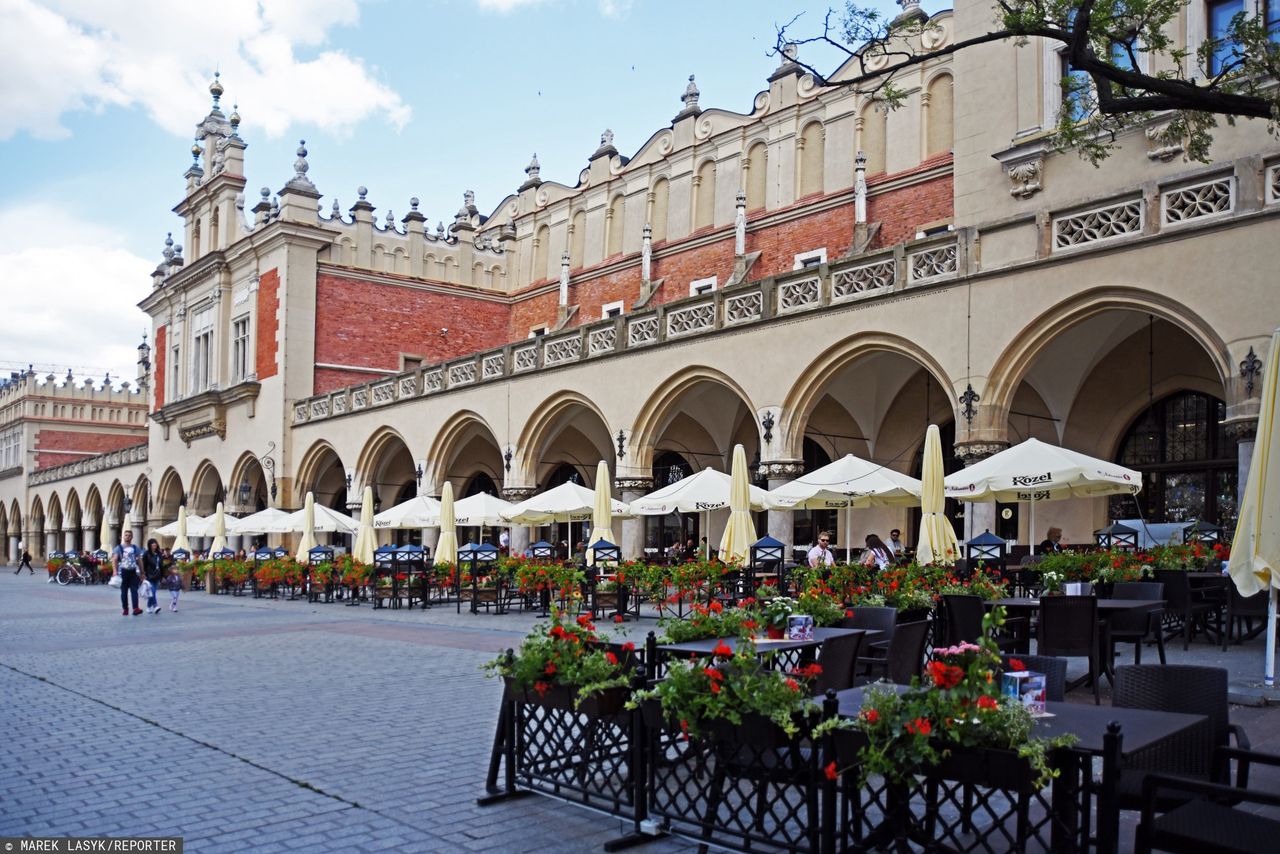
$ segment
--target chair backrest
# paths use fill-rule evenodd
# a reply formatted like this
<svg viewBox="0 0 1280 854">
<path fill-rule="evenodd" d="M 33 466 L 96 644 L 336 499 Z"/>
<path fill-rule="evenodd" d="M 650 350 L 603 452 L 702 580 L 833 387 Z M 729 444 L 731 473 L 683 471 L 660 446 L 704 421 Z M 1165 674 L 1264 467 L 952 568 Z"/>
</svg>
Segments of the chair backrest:
<svg viewBox="0 0 1280 854">
<path fill-rule="evenodd" d="M 1025 666 L 1027 670 L 1044 674 L 1045 678 L 1046 700 L 1052 702 L 1064 701 L 1067 669 L 1067 660 L 1063 658 L 1041 655 L 1024 655 L 1004 654 L 1000 656 L 1006 671 L 1008 671 L 1010 659 L 1017 659 Z"/>
<path fill-rule="evenodd" d="M 943 594 L 943 599 L 945 618 L 945 645 L 954 646 L 962 642 L 977 643 L 982 634 L 982 621 L 984 610 L 982 598 L 975 595 Z"/>
<path fill-rule="evenodd" d="M 1115 582 L 1111 598 L 1117 599 L 1140 600 L 1159 600 L 1164 598 L 1164 584 L 1159 582 Z"/>
<path fill-rule="evenodd" d="M 1248 597 L 1241 596 L 1234 583 L 1227 585 L 1229 589 L 1229 611 L 1232 616 L 1253 616 L 1266 618 L 1268 612 L 1268 591 L 1264 590 Z"/>
<path fill-rule="evenodd" d="M 895 630 L 897 623 L 897 609 L 892 607 L 876 606 L 856 606 L 852 609 L 852 617 L 846 617 L 842 623 L 842 627 L 855 628 L 867 630 L 878 630 L 883 633 L 871 639 L 878 642 L 890 640 Z"/>
<path fill-rule="evenodd" d="M 813 682 L 814 695 L 822 695 L 828 690 L 840 691 L 853 687 L 859 651 L 864 637 L 862 633 L 857 632 L 829 638 L 823 642 L 818 660 L 823 670 Z"/>
<path fill-rule="evenodd" d="M 1182 755 L 1175 758 L 1175 766 L 1168 769 L 1172 772 L 1196 773 L 1207 777 L 1211 769 L 1213 748 L 1229 744 L 1228 671 L 1224 668 L 1190 665 L 1163 664 L 1159 665 L 1126 665 L 1116 667 L 1112 704 L 1117 707 L 1149 709 L 1181 713 L 1205 715 L 1209 720 L 1212 743 L 1204 746 L 1203 755 Z"/>
<path fill-rule="evenodd" d="M 1096 651 L 1098 632 L 1097 599 L 1091 596 L 1044 596 L 1040 601 L 1038 653 L 1042 655 L 1059 656 L 1091 656 Z"/>
<path fill-rule="evenodd" d="M 1185 571 L 1177 570 L 1164 570 L 1158 569 L 1153 572 L 1155 580 L 1164 585 L 1164 594 L 1169 610 L 1177 612 L 1185 611 L 1190 605 L 1190 588 L 1189 577 Z"/>
<path fill-rule="evenodd" d="M 924 651 L 930 624 L 929 620 L 897 624 L 888 648 L 886 668 L 889 681 L 899 684 L 910 684 L 912 677 L 922 674 Z"/>
</svg>

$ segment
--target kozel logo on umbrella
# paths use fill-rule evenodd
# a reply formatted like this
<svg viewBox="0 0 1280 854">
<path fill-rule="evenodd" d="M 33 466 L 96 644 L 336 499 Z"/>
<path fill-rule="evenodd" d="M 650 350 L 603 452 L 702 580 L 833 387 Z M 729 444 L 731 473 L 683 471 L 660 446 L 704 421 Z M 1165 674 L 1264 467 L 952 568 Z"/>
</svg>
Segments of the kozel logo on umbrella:
<svg viewBox="0 0 1280 854">
<path fill-rule="evenodd" d="M 1017 492 L 1017 500 L 1022 501 L 1034 501 L 1047 500 L 1051 498 L 1051 490 L 1042 490 L 1033 492 Z"/>
<path fill-rule="evenodd" d="M 1051 473 L 1046 473 L 1039 475 L 1020 475 L 1012 477 L 1012 484 L 1015 486 L 1031 486 L 1050 482 L 1052 478 Z"/>
<path fill-rule="evenodd" d="M 707 511 L 720 509 L 728 505 L 722 502 L 706 502 L 700 501 L 695 503 L 695 507 L 697 511 Z"/>
</svg>

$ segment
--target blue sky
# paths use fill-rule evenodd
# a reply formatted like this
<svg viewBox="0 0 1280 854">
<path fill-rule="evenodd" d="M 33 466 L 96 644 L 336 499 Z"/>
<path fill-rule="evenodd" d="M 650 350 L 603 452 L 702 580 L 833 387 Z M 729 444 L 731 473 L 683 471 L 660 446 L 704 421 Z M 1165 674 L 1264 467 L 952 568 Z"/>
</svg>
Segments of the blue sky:
<svg viewBox="0 0 1280 854">
<path fill-rule="evenodd" d="M 298 139 L 307 139 L 311 176 L 329 208 L 335 196 L 346 211 L 364 184 L 380 221 L 390 208 L 399 220 L 414 195 L 431 222 L 450 219 L 470 189 L 485 214 L 519 185 L 531 153 L 538 152 L 543 178 L 572 184 L 607 127 L 620 151 L 629 155 L 679 111 L 688 74 L 696 74 L 702 105 L 746 112 L 774 66 L 775 27 L 802 13 L 800 33 L 818 32 L 829 3 L 810 0 L 423 0 L 220 0 L 216 3 L 156 0 L 0 0 L 0 187 L 0 281 L 11 322 L 0 342 L 0 370 L 30 362 L 76 368 L 76 375 L 132 377 L 135 348 L 147 323 L 135 305 L 148 291 L 166 232 L 182 229 L 171 209 L 181 198 L 194 125 L 209 109 L 208 83 L 215 68 L 221 68 L 226 109 L 238 102 L 246 151 L 249 207 L 263 185 L 277 191 L 290 176 Z M 803 56 L 829 69 L 836 59 L 814 49 Z"/>
</svg>

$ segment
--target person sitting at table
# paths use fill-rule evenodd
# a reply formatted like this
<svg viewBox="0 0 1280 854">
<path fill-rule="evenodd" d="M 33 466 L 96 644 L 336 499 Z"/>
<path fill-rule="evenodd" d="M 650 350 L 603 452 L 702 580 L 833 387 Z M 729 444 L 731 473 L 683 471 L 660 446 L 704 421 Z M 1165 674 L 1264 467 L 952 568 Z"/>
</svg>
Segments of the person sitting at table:
<svg viewBox="0 0 1280 854">
<path fill-rule="evenodd" d="M 890 539 L 887 544 L 895 558 L 902 557 L 905 553 L 908 547 L 900 539 L 900 529 L 894 529 L 889 532 Z"/>
<path fill-rule="evenodd" d="M 810 567 L 827 566 L 835 566 L 834 556 L 829 546 L 831 534 L 823 530 L 818 536 L 817 544 L 810 549 L 807 555 L 807 562 Z"/>
<path fill-rule="evenodd" d="M 1038 553 L 1059 553 L 1063 550 L 1060 545 L 1060 541 L 1062 537 L 1062 530 L 1058 527 L 1050 527 L 1047 532 L 1046 539 L 1039 544 Z"/>
<path fill-rule="evenodd" d="M 872 567 L 881 571 L 893 563 L 893 553 L 880 537 L 874 534 L 869 534 L 865 539 L 865 549 L 863 553 L 861 564 L 865 567 Z"/>
</svg>

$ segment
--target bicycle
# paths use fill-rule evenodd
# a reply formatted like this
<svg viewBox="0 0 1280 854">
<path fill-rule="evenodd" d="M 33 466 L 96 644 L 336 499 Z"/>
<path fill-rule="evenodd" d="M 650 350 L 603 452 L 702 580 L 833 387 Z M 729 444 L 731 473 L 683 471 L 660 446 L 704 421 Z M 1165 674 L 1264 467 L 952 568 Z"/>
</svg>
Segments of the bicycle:
<svg viewBox="0 0 1280 854">
<path fill-rule="evenodd" d="M 73 562 L 68 562 L 59 568 L 55 576 L 57 583 L 64 586 L 70 583 L 77 583 L 90 584 L 94 582 L 93 571 Z"/>
</svg>

